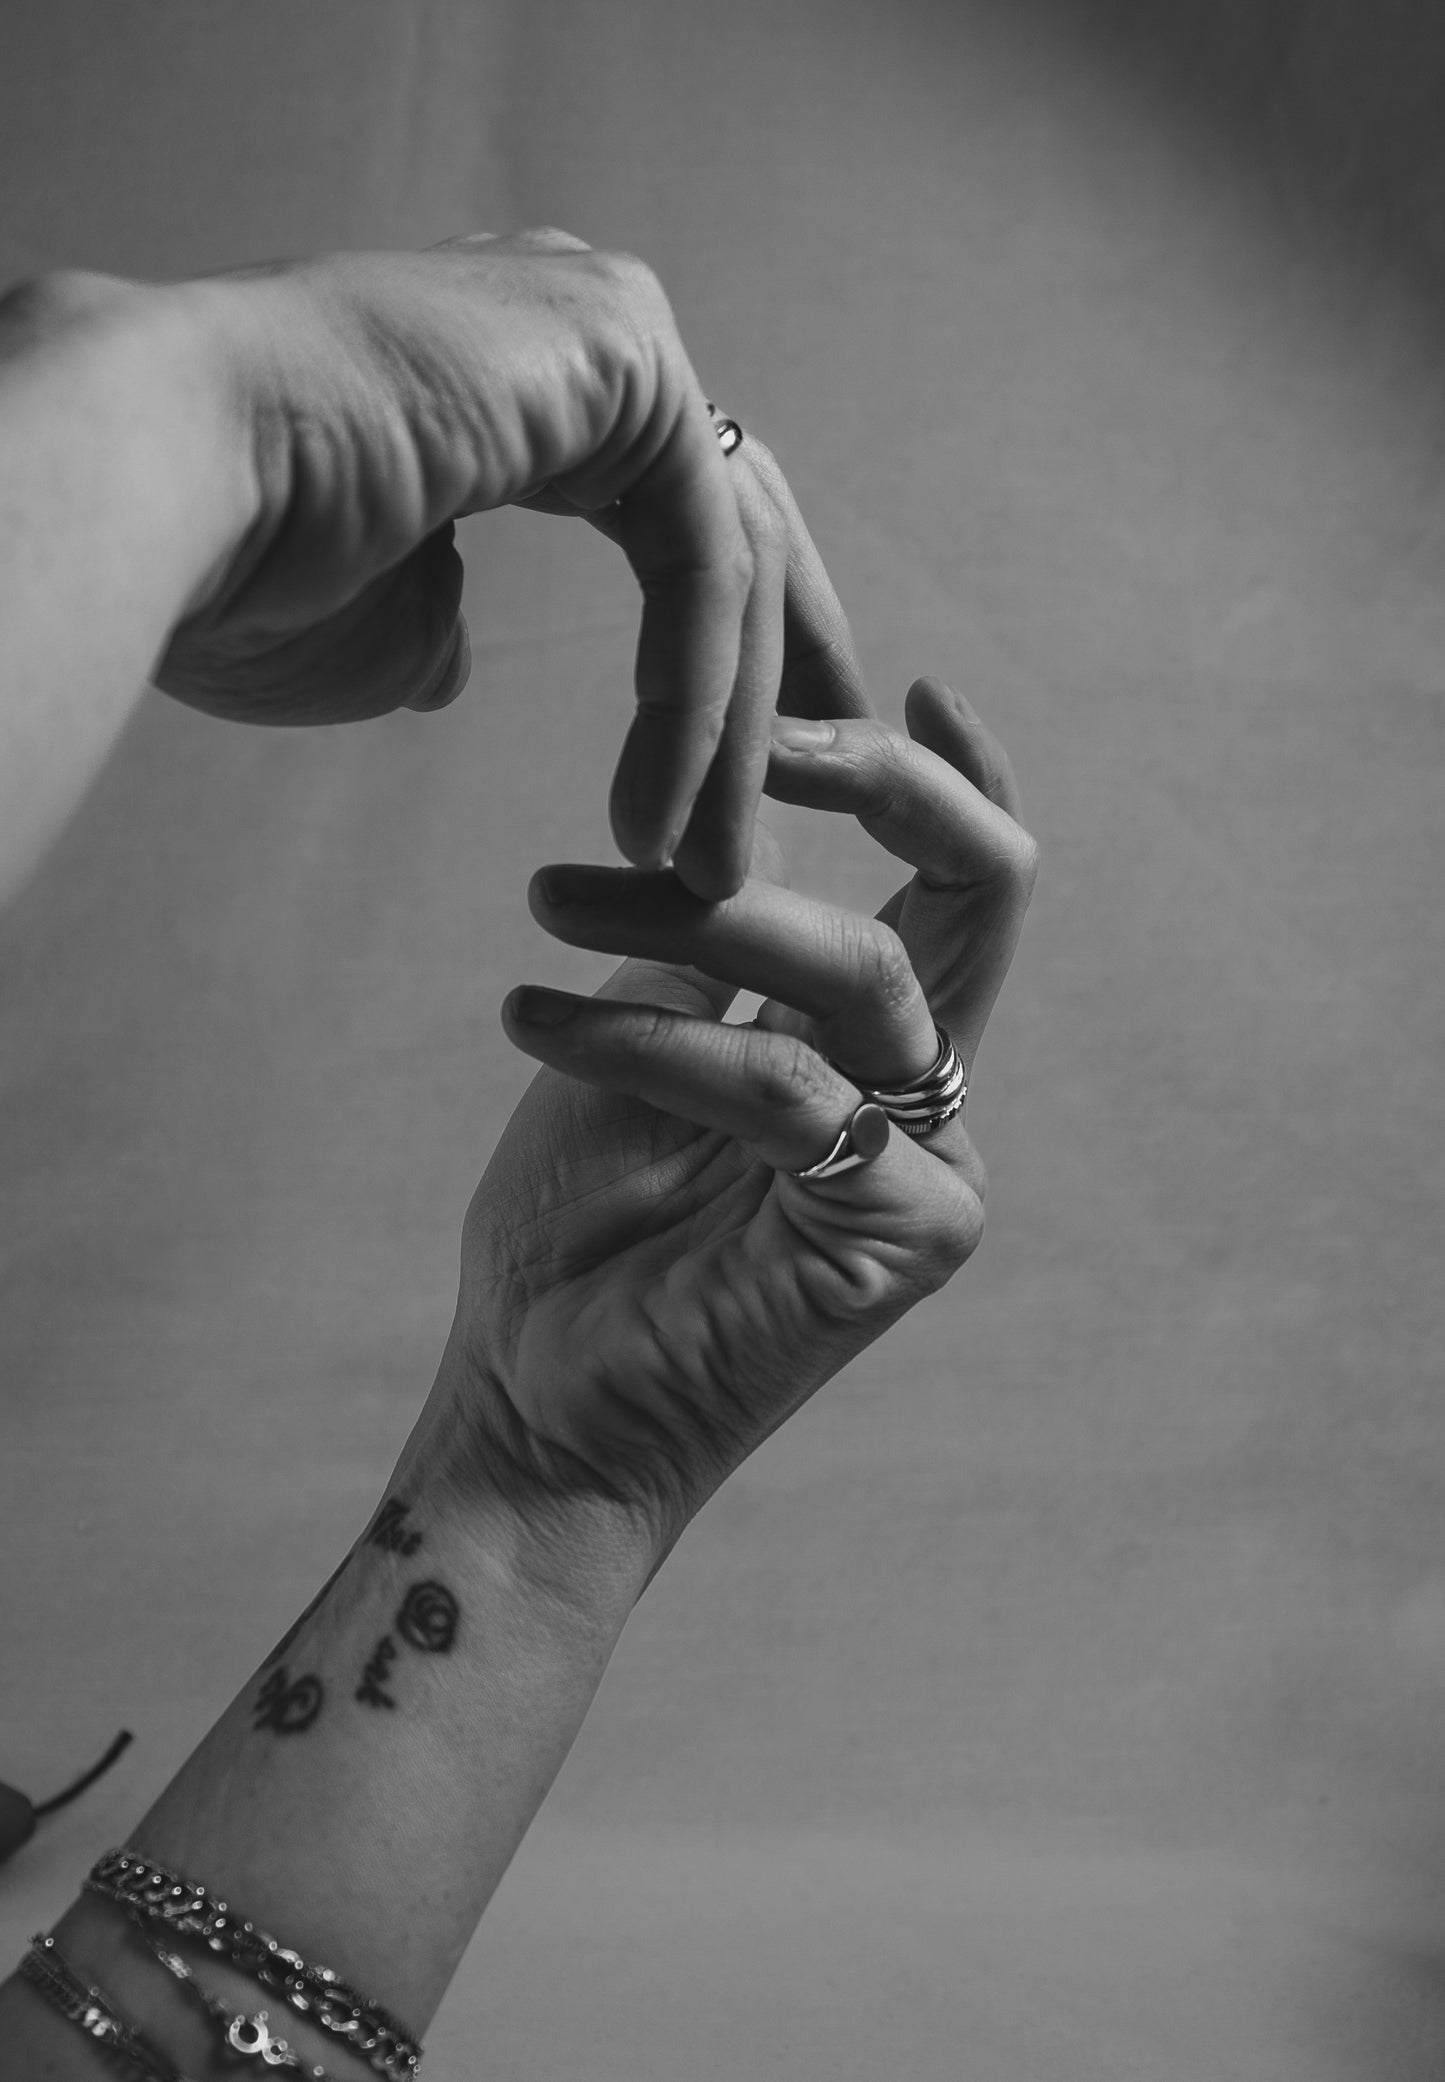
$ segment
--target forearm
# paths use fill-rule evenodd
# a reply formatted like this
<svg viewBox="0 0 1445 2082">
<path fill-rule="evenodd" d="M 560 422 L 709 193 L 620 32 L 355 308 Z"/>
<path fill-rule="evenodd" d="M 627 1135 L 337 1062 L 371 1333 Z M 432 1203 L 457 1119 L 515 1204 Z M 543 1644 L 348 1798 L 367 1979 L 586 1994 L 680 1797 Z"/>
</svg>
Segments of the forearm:
<svg viewBox="0 0 1445 2082">
<path fill-rule="evenodd" d="M 8 900 L 77 803 L 111 747 L 182 610 L 248 526 L 256 501 L 247 443 L 230 419 L 203 304 L 182 291 L 140 290 L 96 278 L 64 277 L 26 286 L 0 301 L 0 904 Z"/>
<path fill-rule="evenodd" d="M 539 1541 L 519 1513 L 499 1503 L 484 1506 L 457 1490 L 433 1436 L 423 1431 L 325 1596 L 250 1680 L 129 1839 L 136 1850 L 204 1885 L 273 1936 L 336 1971 L 419 2033 L 430 2019 L 484 1908 L 573 1742 L 624 1621 L 648 1574 L 652 1554 L 633 1531 L 596 1509 L 574 1520 L 570 1539 Z M 214 2027 L 152 1958 L 116 1908 L 84 1896 L 59 1923 L 56 1938 L 74 1964 L 194 2077 L 221 2074 Z M 0 1996 L 0 2024 L 11 2045 L 60 2055 L 59 2075 L 89 2075 L 92 2049 L 29 1989 L 12 1982 Z M 339 2076 L 366 2072 L 340 2048 L 291 2017 L 273 1995 L 272 2022 Z M 206 1958 L 200 1977 L 233 2004 L 253 2010 L 266 1995 Z"/>
</svg>

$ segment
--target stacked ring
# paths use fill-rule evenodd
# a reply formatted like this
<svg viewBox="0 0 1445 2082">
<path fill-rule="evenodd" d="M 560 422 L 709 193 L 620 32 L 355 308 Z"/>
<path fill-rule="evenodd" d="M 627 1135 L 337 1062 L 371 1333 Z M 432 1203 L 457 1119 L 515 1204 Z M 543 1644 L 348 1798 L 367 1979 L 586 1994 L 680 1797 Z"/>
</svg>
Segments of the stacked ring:
<svg viewBox="0 0 1445 2082">
<path fill-rule="evenodd" d="M 931 1134 L 962 1111 L 968 1093 L 966 1069 L 949 1036 L 940 1028 L 934 1027 L 940 1049 L 933 1065 L 917 1083 L 910 1087 L 893 1089 L 858 1085 L 866 1100 L 880 1105 L 889 1118 L 904 1133 L 916 1139 Z"/>
</svg>

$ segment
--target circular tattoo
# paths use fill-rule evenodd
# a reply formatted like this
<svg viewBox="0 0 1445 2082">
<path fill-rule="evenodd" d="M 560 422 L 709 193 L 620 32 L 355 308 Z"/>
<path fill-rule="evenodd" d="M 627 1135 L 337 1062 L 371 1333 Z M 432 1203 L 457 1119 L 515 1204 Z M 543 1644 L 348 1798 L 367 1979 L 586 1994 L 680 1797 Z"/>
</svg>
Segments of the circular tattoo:
<svg viewBox="0 0 1445 2082">
<path fill-rule="evenodd" d="M 455 1638 L 459 1612 L 456 1599 L 446 1587 L 434 1581 L 425 1581 L 411 1586 L 396 1619 L 397 1630 L 410 1645 L 425 1652 L 442 1653 L 450 1651 Z"/>
</svg>

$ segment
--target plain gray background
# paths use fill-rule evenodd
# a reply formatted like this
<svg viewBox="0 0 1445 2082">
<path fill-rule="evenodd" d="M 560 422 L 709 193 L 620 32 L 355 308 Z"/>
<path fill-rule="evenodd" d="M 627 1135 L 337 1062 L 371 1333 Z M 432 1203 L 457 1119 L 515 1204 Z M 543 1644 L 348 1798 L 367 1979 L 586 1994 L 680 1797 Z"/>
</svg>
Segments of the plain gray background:
<svg viewBox="0 0 1445 2082">
<path fill-rule="evenodd" d="M 283 254 L 551 222 L 653 262 L 708 389 L 778 449 L 837 583 L 885 714 L 925 669 L 963 686 L 1012 750 L 1045 865 L 1023 949 L 979 1062 L 969 1117 L 992 1174 L 987 1240 L 962 1277 L 820 1395 L 710 1503 L 632 1619 L 575 1752 L 496 1900 L 431 2037 L 438 2078 L 836 2082 L 1423 2082 L 1445 2063 L 1445 1413 L 1441 1407 L 1441 776 L 1445 737 L 1445 402 L 1440 373 L 1445 39 L 1427 5 L 990 0 L 247 0 L 11 1 L 0 20 L 0 279 L 67 262 L 161 277 Z M 611 858 L 604 793 L 628 714 L 637 604 L 620 558 L 582 527 L 509 513 L 465 525 L 475 677 L 451 712 L 291 736 L 212 724 L 150 695 L 73 830 L 0 927 L 0 1503 L 4 1516 L 0 1774 L 40 1796 L 129 1724 L 138 1738 L 122 1767 L 0 1873 L 0 1947 L 10 1959 L 136 1815 L 356 1533 L 427 1388 L 450 1317 L 461 1212 L 526 1069 L 496 1017 L 512 983 L 595 978 L 606 965 L 545 943 L 524 906 L 527 876 L 549 858 Z M 864 839 L 788 813 L 799 884 L 872 907 L 897 879 Z"/>
</svg>

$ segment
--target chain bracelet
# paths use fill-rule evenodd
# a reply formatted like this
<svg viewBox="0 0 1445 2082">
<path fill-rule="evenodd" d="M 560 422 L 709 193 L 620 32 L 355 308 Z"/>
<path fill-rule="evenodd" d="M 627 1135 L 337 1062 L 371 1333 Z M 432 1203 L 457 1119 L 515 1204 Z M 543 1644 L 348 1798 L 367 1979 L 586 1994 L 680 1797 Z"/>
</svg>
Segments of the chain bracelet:
<svg viewBox="0 0 1445 2082">
<path fill-rule="evenodd" d="M 393 2082 L 411 2082 L 419 2067 L 422 2049 L 418 2041 L 380 2006 L 366 2000 L 329 1968 L 315 1965 L 239 1916 L 200 1886 L 128 1849 L 112 1850 L 99 1860 L 84 1883 L 85 1889 L 174 1933 L 195 1939 L 260 1985 L 275 1991 L 294 2011 L 350 2045 L 370 2065 Z"/>
</svg>

